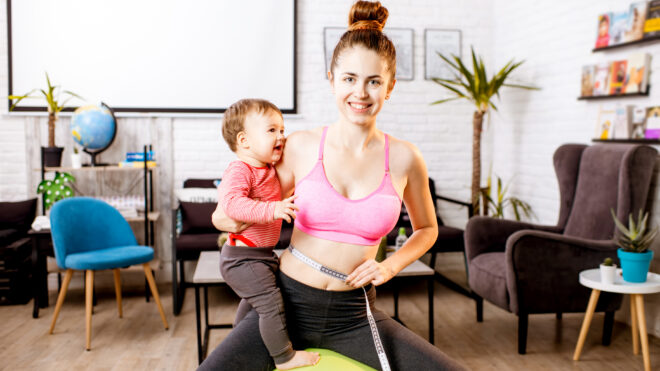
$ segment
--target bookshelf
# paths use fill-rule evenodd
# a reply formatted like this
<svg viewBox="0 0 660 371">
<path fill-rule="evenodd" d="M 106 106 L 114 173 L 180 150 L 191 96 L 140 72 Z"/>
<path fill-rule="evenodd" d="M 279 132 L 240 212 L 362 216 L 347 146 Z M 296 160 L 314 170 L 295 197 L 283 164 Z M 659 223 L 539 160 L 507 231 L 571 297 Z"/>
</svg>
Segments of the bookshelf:
<svg viewBox="0 0 660 371">
<path fill-rule="evenodd" d="M 630 143 L 643 144 L 656 145 L 660 145 L 660 139 L 648 139 L 644 138 L 636 139 L 601 139 L 595 138 L 591 140 L 593 141 L 591 142 L 613 143 Z"/>
<path fill-rule="evenodd" d="M 631 46 L 632 45 L 636 45 L 640 44 L 653 42 L 658 41 L 660 40 L 660 36 L 655 36 L 653 37 L 645 38 L 638 40 L 622 43 L 610 46 L 592 49 L 592 52 L 599 52 L 604 51 Z"/>
<path fill-rule="evenodd" d="M 649 85 L 646 92 L 642 93 L 634 93 L 624 94 L 612 95 L 590 96 L 581 96 L 576 99 L 580 100 L 596 100 L 607 99 L 618 98 L 635 97 L 639 97 L 648 96 L 649 94 L 650 89 L 650 85 Z"/>
</svg>

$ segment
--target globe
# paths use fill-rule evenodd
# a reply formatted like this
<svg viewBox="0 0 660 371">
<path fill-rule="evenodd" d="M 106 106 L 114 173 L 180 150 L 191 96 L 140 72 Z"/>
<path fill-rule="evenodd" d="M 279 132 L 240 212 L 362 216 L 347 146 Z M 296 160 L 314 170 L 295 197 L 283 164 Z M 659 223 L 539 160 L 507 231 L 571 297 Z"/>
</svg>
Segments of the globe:
<svg viewBox="0 0 660 371">
<path fill-rule="evenodd" d="M 112 110 L 102 102 L 100 105 L 88 105 L 80 107 L 74 111 L 71 122 L 71 131 L 75 142 L 82 146 L 85 152 L 92 156 L 92 166 L 96 165 L 96 155 L 108 148 L 112 143 L 116 134 L 116 121 Z"/>
</svg>

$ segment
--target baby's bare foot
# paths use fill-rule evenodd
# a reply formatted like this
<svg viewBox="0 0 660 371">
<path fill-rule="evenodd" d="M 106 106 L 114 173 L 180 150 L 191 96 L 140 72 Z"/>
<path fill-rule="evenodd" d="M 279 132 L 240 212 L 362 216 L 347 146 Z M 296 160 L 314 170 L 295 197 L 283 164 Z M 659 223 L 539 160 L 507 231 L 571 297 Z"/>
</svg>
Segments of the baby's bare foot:
<svg viewBox="0 0 660 371">
<path fill-rule="evenodd" d="M 276 367 L 280 370 L 287 370 L 300 367 L 307 366 L 315 365 L 320 360 L 320 356 L 317 352 L 297 351 L 294 356 L 291 360 L 281 364 L 276 364 Z"/>
</svg>

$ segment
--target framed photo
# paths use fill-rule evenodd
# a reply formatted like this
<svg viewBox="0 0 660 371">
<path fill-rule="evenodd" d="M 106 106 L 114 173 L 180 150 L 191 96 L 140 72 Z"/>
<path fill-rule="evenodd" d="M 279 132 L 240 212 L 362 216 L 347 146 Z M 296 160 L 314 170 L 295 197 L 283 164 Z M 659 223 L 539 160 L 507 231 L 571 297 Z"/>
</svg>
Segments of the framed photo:
<svg viewBox="0 0 660 371">
<path fill-rule="evenodd" d="M 455 55 L 461 58 L 461 30 L 425 29 L 425 79 L 430 80 L 434 78 L 452 79 L 454 77 L 450 66 L 437 55 L 439 53 L 447 57 Z"/>
<path fill-rule="evenodd" d="M 414 53 L 413 36 L 414 33 L 412 28 L 390 28 L 383 31 L 391 40 L 396 48 L 397 58 L 397 71 L 395 76 L 397 80 L 413 80 L 414 74 L 413 51 Z M 329 70 L 334 49 L 342 36 L 346 31 L 346 27 L 324 27 L 324 34 L 325 70 Z"/>
</svg>

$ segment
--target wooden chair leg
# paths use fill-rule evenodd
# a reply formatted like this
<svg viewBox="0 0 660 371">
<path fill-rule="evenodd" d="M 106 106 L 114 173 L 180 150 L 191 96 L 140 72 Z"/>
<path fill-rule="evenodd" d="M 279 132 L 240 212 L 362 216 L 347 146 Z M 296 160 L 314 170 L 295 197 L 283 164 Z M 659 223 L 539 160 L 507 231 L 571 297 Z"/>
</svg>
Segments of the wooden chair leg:
<svg viewBox="0 0 660 371">
<path fill-rule="evenodd" d="M 123 318 L 122 303 L 121 284 L 120 271 L 117 267 L 116 269 L 113 269 L 113 272 L 115 288 L 116 297 L 118 309 L 118 314 L 119 318 Z"/>
<path fill-rule="evenodd" d="M 149 285 L 153 296 L 158 308 L 162 321 L 166 330 L 169 328 L 161 303 L 157 288 L 149 263 L 144 263 L 143 265 L 144 273 Z"/>
<path fill-rule="evenodd" d="M 558 320 L 562 320 L 562 312 L 556 312 L 556 319 Z"/>
<path fill-rule="evenodd" d="M 90 351 L 91 347 L 91 330 L 92 316 L 93 296 L 94 270 L 86 270 L 86 288 L 85 300 L 86 304 L 85 306 L 86 328 L 86 350 Z"/>
<path fill-rule="evenodd" d="M 68 269 L 66 272 L 63 284 L 59 292 L 57 302 L 54 311 L 53 317 L 49 331 L 49 335 L 53 333 L 55 324 L 66 295 L 73 273 L 73 269 Z"/>
<path fill-rule="evenodd" d="M 483 322 L 483 298 L 473 292 L 473 296 L 476 304 L 476 312 L 477 322 Z"/>
<path fill-rule="evenodd" d="M 522 355 L 526 354 L 526 347 L 528 328 L 528 314 L 520 312 L 518 316 L 519 317 L 518 326 L 518 353 Z"/>
</svg>

